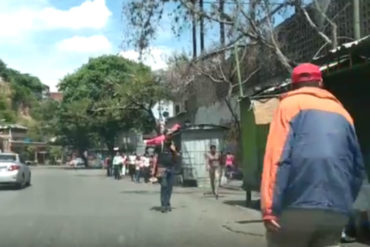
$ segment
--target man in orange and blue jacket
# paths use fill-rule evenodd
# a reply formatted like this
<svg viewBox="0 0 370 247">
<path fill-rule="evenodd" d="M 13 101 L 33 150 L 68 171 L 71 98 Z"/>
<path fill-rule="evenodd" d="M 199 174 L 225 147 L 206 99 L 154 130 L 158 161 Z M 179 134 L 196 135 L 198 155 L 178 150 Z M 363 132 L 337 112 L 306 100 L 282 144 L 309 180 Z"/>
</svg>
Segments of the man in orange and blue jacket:
<svg viewBox="0 0 370 247">
<path fill-rule="evenodd" d="M 280 103 L 270 127 L 265 155 L 261 186 L 261 203 L 263 218 L 267 231 L 268 247 L 279 246 L 289 247 L 310 246 L 338 246 L 342 230 L 348 220 L 348 216 L 361 186 L 364 173 L 364 167 L 360 148 L 355 131 L 353 120 L 335 96 L 322 88 L 323 84 L 322 74 L 318 66 L 311 64 L 301 64 L 294 69 L 292 75 L 293 90 L 282 97 Z"/>
</svg>

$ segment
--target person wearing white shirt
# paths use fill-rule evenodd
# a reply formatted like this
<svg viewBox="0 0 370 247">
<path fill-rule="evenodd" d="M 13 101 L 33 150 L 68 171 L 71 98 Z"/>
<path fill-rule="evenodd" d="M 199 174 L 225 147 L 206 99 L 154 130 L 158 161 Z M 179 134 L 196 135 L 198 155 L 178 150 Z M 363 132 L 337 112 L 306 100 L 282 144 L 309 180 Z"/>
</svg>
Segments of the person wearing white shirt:
<svg viewBox="0 0 370 247">
<path fill-rule="evenodd" d="M 142 175 L 142 171 L 143 165 L 142 159 L 140 155 L 137 155 L 136 158 L 135 162 L 136 168 L 136 172 L 135 177 L 136 183 L 140 183 L 140 179 Z"/>
<path fill-rule="evenodd" d="M 131 178 L 131 181 L 134 181 L 135 172 L 136 168 L 135 163 L 136 165 L 136 154 L 133 154 L 128 156 L 128 162 L 129 174 Z"/>
<path fill-rule="evenodd" d="M 124 176 L 126 175 L 126 169 L 127 157 L 124 153 L 121 157 L 122 157 L 122 164 L 121 171 L 121 175 Z"/>
<path fill-rule="evenodd" d="M 150 172 L 150 160 L 148 156 L 148 154 L 144 154 L 146 155 L 142 156 L 143 173 L 145 183 L 148 183 L 149 182 Z"/>
<path fill-rule="evenodd" d="M 123 161 L 122 157 L 119 152 L 117 152 L 113 160 L 114 175 L 115 179 L 119 180 L 121 178 L 120 171 L 120 167 L 123 163 Z"/>
</svg>

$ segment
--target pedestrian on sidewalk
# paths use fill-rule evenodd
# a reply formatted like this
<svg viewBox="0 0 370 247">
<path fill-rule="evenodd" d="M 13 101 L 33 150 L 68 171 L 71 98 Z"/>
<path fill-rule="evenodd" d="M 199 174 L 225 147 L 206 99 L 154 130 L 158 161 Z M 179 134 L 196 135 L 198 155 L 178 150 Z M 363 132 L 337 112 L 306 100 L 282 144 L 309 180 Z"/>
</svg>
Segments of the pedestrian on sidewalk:
<svg viewBox="0 0 370 247">
<path fill-rule="evenodd" d="M 134 182 L 136 167 L 135 163 L 136 161 L 136 153 L 134 153 L 128 156 L 128 160 L 127 162 L 128 164 L 129 174 L 132 182 Z"/>
<path fill-rule="evenodd" d="M 110 155 L 108 156 L 107 156 L 104 162 L 106 168 L 107 174 L 107 175 L 109 178 L 112 174 L 112 159 Z"/>
<path fill-rule="evenodd" d="M 135 181 L 136 183 L 140 183 L 140 179 L 142 175 L 143 161 L 141 155 L 137 155 L 136 157 L 135 164 Z"/>
<path fill-rule="evenodd" d="M 176 167 L 179 154 L 178 150 L 175 145 L 173 141 L 173 134 L 166 129 L 165 134 L 166 137 L 165 140 L 161 146 L 158 156 L 158 163 L 157 176 L 159 177 L 161 186 L 160 194 L 161 206 L 161 212 L 164 213 L 172 211 L 170 200 L 172 195 L 173 187 L 175 180 L 175 167 Z"/>
<path fill-rule="evenodd" d="M 144 182 L 147 183 L 149 182 L 150 174 L 150 158 L 148 153 L 146 152 L 144 156 L 142 156 L 143 172 Z"/>
<path fill-rule="evenodd" d="M 227 179 L 227 183 L 229 183 L 232 178 L 232 174 L 234 170 L 235 166 L 235 156 L 229 152 L 227 152 L 225 160 L 225 176 Z"/>
<path fill-rule="evenodd" d="M 207 165 L 206 166 L 209 173 L 210 181 L 213 195 L 214 195 L 217 200 L 218 198 L 218 192 L 221 180 L 222 169 L 221 164 L 221 155 L 217 150 L 215 145 L 211 145 L 210 147 L 210 151 L 206 154 Z"/>
<path fill-rule="evenodd" d="M 122 157 L 118 151 L 113 159 L 113 163 L 114 177 L 117 181 L 118 180 L 121 178 L 120 170 L 121 165 L 122 166 L 123 161 Z"/>
<path fill-rule="evenodd" d="M 282 96 L 281 100 L 270 126 L 265 155 L 261 186 L 261 203 L 263 218 L 267 231 L 267 239 L 269 247 L 307 246 L 312 247 L 339 246 L 341 232 L 346 224 L 354 202 L 358 194 L 364 175 L 364 165 L 352 118 L 337 99 L 330 93 L 323 89 L 323 81 L 320 68 L 312 64 L 301 64 L 294 69 L 292 75 L 292 91 Z"/>
<path fill-rule="evenodd" d="M 122 157 L 122 164 L 120 168 L 121 172 L 121 175 L 124 176 L 126 175 L 126 170 L 127 170 L 126 168 L 127 164 L 126 166 L 127 160 L 127 155 L 123 153 L 121 157 Z"/>
</svg>

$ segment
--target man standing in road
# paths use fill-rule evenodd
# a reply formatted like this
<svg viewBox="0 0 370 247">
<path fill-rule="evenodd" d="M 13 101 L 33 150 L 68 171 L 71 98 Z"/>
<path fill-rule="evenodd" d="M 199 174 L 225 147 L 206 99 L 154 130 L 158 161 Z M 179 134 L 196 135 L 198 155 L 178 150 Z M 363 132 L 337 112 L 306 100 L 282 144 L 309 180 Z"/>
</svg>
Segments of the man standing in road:
<svg viewBox="0 0 370 247">
<path fill-rule="evenodd" d="M 136 164 L 136 153 L 134 153 L 128 156 L 128 160 L 127 161 L 129 174 L 132 182 L 134 182 L 136 167 L 135 162 Z"/>
<path fill-rule="evenodd" d="M 222 170 L 221 165 L 221 157 L 220 153 L 217 152 L 215 144 L 210 146 L 210 150 L 211 151 L 206 154 L 207 162 L 207 169 L 209 172 L 211 186 L 213 195 L 214 195 L 217 200 L 218 198 L 218 189 L 219 189 Z"/>
<path fill-rule="evenodd" d="M 123 161 L 122 157 L 119 152 L 117 152 L 113 160 L 113 166 L 114 174 L 114 178 L 118 180 L 121 178 L 120 169 L 121 164 L 122 166 Z"/>
<path fill-rule="evenodd" d="M 112 176 L 112 159 L 110 155 L 106 157 L 105 162 L 105 166 L 107 170 L 107 175 L 108 177 Z"/>
<path fill-rule="evenodd" d="M 143 175 L 145 183 L 148 183 L 149 182 L 150 174 L 150 161 L 149 154 L 146 152 L 142 157 L 143 171 Z"/>
<path fill-rule="evenodd" d="M 337 99 L 330 93 L 322 88 L 323 84 L 320 68 L 312 64 L 301 64 L 294 69 L 292 75 L 293 90 L 282 97 L 278 108 L 271 124 L 266 149 L 261 186 L 261 203 L 263 218 L 267 231 L 268 247 L 310 246 L 314 247 L 329 246 L 338 246 L 342 230 L 346 224 L 352 205 L 358 194 L 363 179 L 364 169 L 363 161 L 352 118 Z"/>
<path fill-rule="evenodd" d="M 162 213 L 170 212 L 172 210 L 170 201 L 172 195 L 173 187 L 175 180 L 175 168 L 177 164 L 177 157 L 180 155 L 172 139 L 172 132 L 166 132 L 166 138 L 162 145 L 161 151 L 159 152 L 158 159 L 158 176 L 160 179 L 161 190 L 160 191 L 161 209 Z"/>
</svg>

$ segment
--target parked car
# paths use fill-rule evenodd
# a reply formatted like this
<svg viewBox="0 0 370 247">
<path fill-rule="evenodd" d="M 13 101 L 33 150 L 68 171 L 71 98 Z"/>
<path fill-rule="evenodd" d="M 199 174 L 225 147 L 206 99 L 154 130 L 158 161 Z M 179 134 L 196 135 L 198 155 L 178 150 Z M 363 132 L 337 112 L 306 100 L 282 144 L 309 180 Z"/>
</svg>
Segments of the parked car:
<svg viewBox="0 0 370 247">
<path fill-rule="evenodd" d="M 14 153 L 0 153 L 0 184 L 9 184 L 17 186 L 18 188 L 22 188 L 31 184 L 31 172 L 29 167 L 21 162 L 18 154 Z"/>
<path fill-rule="evenodd" d="M 70 161 L 70 166 L 77 168 L 80 168 L 85 167 L 85 163 L 84 163 L 83 159 L 78 157 L 79 158 L 76 158 Z"/>
</svg>

